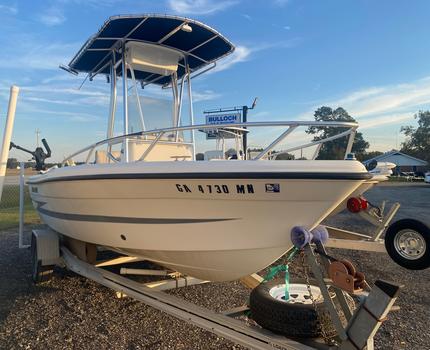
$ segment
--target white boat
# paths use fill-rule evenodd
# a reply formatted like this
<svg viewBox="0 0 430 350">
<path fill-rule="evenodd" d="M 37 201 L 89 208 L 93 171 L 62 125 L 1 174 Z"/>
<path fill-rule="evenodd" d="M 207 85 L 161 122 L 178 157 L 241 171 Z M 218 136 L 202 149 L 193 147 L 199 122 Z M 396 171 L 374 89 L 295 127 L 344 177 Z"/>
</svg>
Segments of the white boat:
<svg viewBox="0 0 430 350">
<path fill-rule="evenodd" d="M 214 125 L 194 125 L 191 79 L 214 66 L 217 60 L 233 52 L 234 46 L 220 34 L 202 23 L 181 17 L 150 15 L 111 17 L 98 32 L 87 41 L 66 69 L 73 73 L 88 72 L 90 80 L 97 75 L 107 75 L 111 84 L 111 97 L 107 139 L 84 148 L 64 160 L 63 167 L 51 169 L 29 179 L 31 198 L 42 220 L 53 229 L 66 237 L 153 261 L 179 272 L 199 278 L 214 281 L 234 280 L 263 269 L 291 249 L 290 230 L 298 225 L 313 229 L 371 177 L 363 165 L 355 160 L 315 160 L 322 144 L 340 137 L 350 137 L 344 154 L 350 154 L 357 124 L 344 122 L 309 122 L 297 121 L 253 122 L 216 125 L 216 129 L 239 130 L 261 127 L 282 128 L 281 133 L 271 144 L 251 159 L 246 159 L 242 139 L 243 132 L 236 132 L 237 160 L 195 161 L 195 145 L 194 130 L 214 130 Z M 337 136 L 296 146 L 289 150 L 314 147 L 315 153 L 311 160 L 269 160 L 270 152 L 298 127 L 320 126 L 342 128 Z M 173 96 L 171 104 L 139 96 L 138 85 L 144 87 L 149 84 L 169 88 Z M 115 117 L 117 113 L 117 84 L 122 80 L 122 135 L 114 136 Z M 154 118 L 151 114 L 154 105 L 161 106 Z M 84 159 L 86 164 L 74 165 L 74 160 Z M 184 126 L 186 115 L 191 125 Z"/>
</svg>

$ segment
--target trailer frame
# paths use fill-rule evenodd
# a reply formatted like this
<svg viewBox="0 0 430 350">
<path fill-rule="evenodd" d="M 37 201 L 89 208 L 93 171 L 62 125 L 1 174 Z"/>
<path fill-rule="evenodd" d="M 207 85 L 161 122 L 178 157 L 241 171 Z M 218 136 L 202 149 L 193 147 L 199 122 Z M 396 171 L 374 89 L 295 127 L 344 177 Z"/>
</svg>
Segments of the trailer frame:
<svg viewBox="0 0 430 350">
<path fill-rule="evenodd" d="M 141 283 L 102 268 L 111 265 L 120 265 L 133 259 L 133 257 L 124 257 L 101 261 L 91 264 L 82 260 L 75 255 L 63 244 L 61 235 L 48 228 L 32 230 L 32 252 L 37 255 L 33 258 L 33 269 L 38 270 L 46 276 L 46 271 L 51 269 L 54 264 L 67 269 L 107 287 L 116 292 L 119 297 L 131 297 L 170 315 L 209 331 L 251 349 L 269 349 L 278 348 L 292 350 L 310 350 L 314 349 L 327 350 L 350 350 L 362 349 L 373 350 L 373 337 L 396 299 L 401 287 L 397 285 L 382 281 L 376 281 L 375 286 L 370 293 L 362 293 L 360 297 L 362 301 L 354 313 L 346 303 L 344 292 L 339 289 L 335 289 L 345 316 L 347 316 L 348 323 L 345 327 L 340 320 L 338 311 L 330 298 L 324 298 L 324 302 L 329 310 L 334 324 L 338 332 L 338 342 L 334 345 L 327 345 L 321 338 L 294 340 L 271 332 L 258 326 L 249 325 L 242 321 L 234 318 L 248 310 L 247 305 L 220 313 L 206 309 L 172 295 L 162 292 L 165 290 L 209 282 L 189 277 L 158 270 L 145 272 L 152 275 L 164 273 L 169 278 L 149 283 Z M 330 261 L 322 256 L 317 257 L 316 249 L 324 249 L 322 243 L 306 245 L 303 251 L 320 288 L 323 295 L 327 296 L 330 282 L 326 277 L 325 270 Z M 255 274 L 243 280 L 248 287 L 261 283 L 261 277 Z M 317 260 L 323 261 L 321 265 Z"/>
</svg>

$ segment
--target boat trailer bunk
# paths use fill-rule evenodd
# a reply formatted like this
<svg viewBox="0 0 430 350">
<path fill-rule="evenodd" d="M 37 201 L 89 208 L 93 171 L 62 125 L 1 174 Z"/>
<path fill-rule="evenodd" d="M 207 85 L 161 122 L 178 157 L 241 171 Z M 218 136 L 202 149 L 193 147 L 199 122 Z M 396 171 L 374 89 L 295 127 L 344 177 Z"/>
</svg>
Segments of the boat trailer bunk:
<svg viewBox="0 0 430 350">
<path fill-rule="evenodd" d="M 363 280 L 359 280 L 359 272 L 351 277 L 352 270 L 339 271 L 339 262 L 333 260 L 327 253 L 323 242 L 327 240 L 300 228 L 302 235 L 298 238 L 301 249 L 296 245 L 293 252 L 301 256 L 303 264 L 307 267 L 306 283 L 318 321 L 322 317 L 314 301 L 315 288 L 319 289 L 325 309 L 325 317 L 330 317 L 336 336 L 330 338 L 321 326 L 322 338 L 311 338 L 291 339 L 283 335 L 274 333 L 257 325 L 250 325 L 235 317 L 249 315 L 250 305 L 219 313 L 206 309 L 174 296 L 163 292 L 165 290 L 208 282 L 185 276 L 170 271 L 133 269 L 121 268 L 120 274 L 109 271 L 104 267 L 140 260 L 134 257 L 122 257 L 89 263 L 77 257 L 63 242 L 62 238 L 58 233 L 48 229 L 33 229 L 31 246 L 33 267 L 33 278 L 37 283 L 48 280 L 55 264 L 70 270 L 116 291 L 118 296 L 127 296 L 143 302 L 152 307 L 251 349 L 271 349 L 275 348 L 304 350 L 319 349 L 373 349 L 373 337 L 391 309 L 402 286 L 379 280 L 370 288 Z M 261 276 L 254 274 L 241 280 L 243 284 L 255 291 L 265 284 Z M 164 276 L 160 281 L 145 283 L 138 282 L 121 274 L 135 274 Z M 359 302 L 354 312 L 351 302 L 352 298 L 347 293 L 348 281 L 352 279 L 353 288 L 350 292 Z M 313 274 L 312 283 L 309 279 L 309 271 Z"/>
</svg>

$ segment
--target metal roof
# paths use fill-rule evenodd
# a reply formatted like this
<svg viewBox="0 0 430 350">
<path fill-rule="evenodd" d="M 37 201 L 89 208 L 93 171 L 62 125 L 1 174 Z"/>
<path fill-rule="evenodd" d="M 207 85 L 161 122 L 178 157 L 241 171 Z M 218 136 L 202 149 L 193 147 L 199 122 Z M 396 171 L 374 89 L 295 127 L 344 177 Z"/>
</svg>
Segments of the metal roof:
<svg viewBox="0 0 430 350">
<path fill-rule="evenodd" d="M 391 162 L 399 166 L 424 166 L 428 163 L 424 160 L 419 159 L 409 155 L 396 150 L 392 150 L 383 154 L 367 160 L 362 163 L 367 164 L 374 160 L 381 162 Z"/>
<path fill-rule="evenodd" d="M 192 73 L 233 52 L 234 48 L 233 44 L 218 32 L 203 23 L 183 17 L 164 15 L 146 14 L 144 15 L 123 15 L 110 17 L 96 34 L 90 37 L 71 61 L 68 66 L 77 72 L 109 74 L 109 67 L 108 63 L 112 57 L 111 52 L 115 49 L 119 49 L 126 41 L 134 41 L 155 44 L 177 50 L 187 57 L 188 63 Z M 170 77 L 140 71 L 136 71 L 136 79 L 145 83 L 152 83 L 163 85 L 170 82 Z M 185 75 L 185 63 L 183 58 L 179 63 L 178 72 L 178 79 Z M 186 23 L 192 28 L 191 32 L 181 29 Z M 117 52 L 117 60 L 121 58 Z M 120 66 L 117 73 L 121 74 Z"/>
</svg>

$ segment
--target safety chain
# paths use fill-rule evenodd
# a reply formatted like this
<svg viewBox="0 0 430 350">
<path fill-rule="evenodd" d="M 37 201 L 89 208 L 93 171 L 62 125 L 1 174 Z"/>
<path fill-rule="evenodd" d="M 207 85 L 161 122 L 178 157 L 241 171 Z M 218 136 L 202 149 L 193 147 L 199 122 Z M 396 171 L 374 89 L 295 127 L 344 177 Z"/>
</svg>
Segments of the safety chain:
<svg viewBox="0 0 430 350">
<path fill-rule="evenodd" d="M 309 273 L 310 268 L 306 261 L 305 257 L 305 253 L 303 249 L 300 254 L 302 260 L 302 264 L 304 268 L 304 273 L 306 281 L 307 289 L 311 299 L 313 307 L 317 317 L 318 322 L 319 322 L 321 334 L 324 340 L 324 341 L 327 345 L 331 345 L 333 344 L 333 340 L 328 336 L 325 327 L 325 323 L 322 319 L 320 313 L 316 304 L 316 301 L 312 293 L 310 282 L 310 278 Z"/>
</svg>

